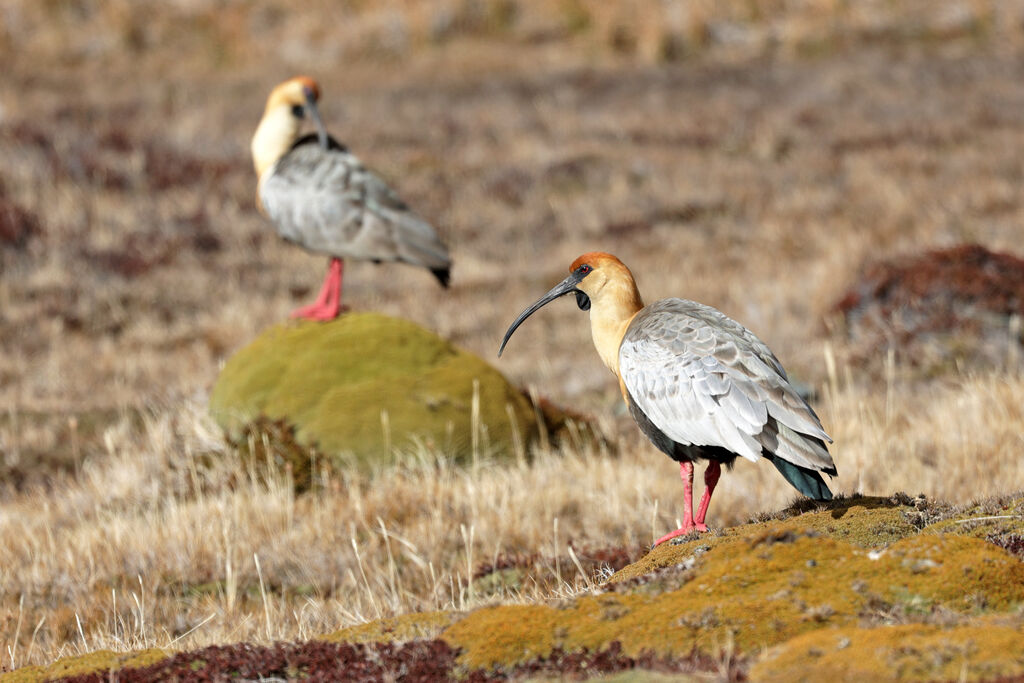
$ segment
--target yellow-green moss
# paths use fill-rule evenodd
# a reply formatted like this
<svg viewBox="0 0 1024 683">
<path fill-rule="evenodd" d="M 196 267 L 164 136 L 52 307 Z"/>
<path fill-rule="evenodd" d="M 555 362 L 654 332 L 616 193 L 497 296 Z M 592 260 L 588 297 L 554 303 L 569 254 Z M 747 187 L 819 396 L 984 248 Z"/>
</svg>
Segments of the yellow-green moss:
<svg viewBox="0 0 1024 683">
<path fill-rule="evenodd" d="M 163 650 L 154 648 L 135 652 L 117 653 L 107 650 L 100 650 L 85 654 L 61 659 L 47 666 L 34 666 L 24 667 L 0 676 L 1 683 L 34 683 L 58 678 L 108 670 L 114 671 L 126 668 L 145 667 L 167 658 L 171 654 Z"/>
<path fill-rule="evenodd" d="M 528 569 L 517 567 L 510 567 L 503 569 L 498 569 L 490 572 L 473 580 L 471 588 L 476 598 L 482 600 L 497 595 L 507 595 L 511 592 L 521 592 L 524 584 L 531 578 Z"/>
<path fill-rule="evenodd" d="M 780 683 L 798 680 L 825 680 L 836 683 L 888 680 L 908 682 L 942 680 L 974 681 L 1024 674 L 1024 633 L 1012 627 L 988 623 L 980 623 L 950 628 L 917 624 L 871 628 L 848 627 L 835 629 L 823 629 L 797 637 L 770 651 L 752 669 L 750 679 L 765 683 Z"/>
<path fill-rule="evenodd" d="M 836 501 L 828 505 L 828 509 L 806 513 L 782 520 L 748 524 L 723 530 L 714 534 L 694 534 L 693 538 L 678 544 L 662 544 L 636 562 L 618 571 L 609 580 L 610 584 L 645 575 L 657 569 L 677 564 L 689 557 L 699 548 L 711 549 L 723 544 L 728 544 L 764 533 L 768 530 L 791 529 L 810 529 L 828 537 L 843 540 L 859 547 L 876 547 L 917 533 L 918 529 L 909 522 L 903 512 L 904 508 L 887 498 L 855 497 Z"/>
<path fill-rule="evenodd" d="M 446 627 L 459 617 L 461 613 L 445 611 L 436 611 L 432 612 L 417 613 L 382 619 L 355 626 L 344 628 L 317 638 L 331 642 L 357 643 L 380 642 L 402 642 L 414 639 L 433 639 Z"/>
<path fill-rule="evenodd" d="M 349 313 L 327 323 L 298 322 L 271 328 L 229 360 L 214 385 L 209 402 L 212 415 L 231 436 L 239 436 L 244 425 L 261 415 L 294 424 L 298 442 L 317 446 L 324 453 L 350 453 L 367 462 L 390 458 L 381 413 L 386 413 L 392 446 L 407 449 L 417 439 L 462 458 L 470 456 L 474 383 L 478 381 L 481 446 L 489 443 L 496 453 L 510 453 L 512 440 L 511 410 L 516 427 L 528 441 L 536 434 L 536 417 L 530 402 L 495 369 L 476 356 L 459 350 L 438 336 L 410 322 L 373 313 Z"/>
<path fill-rule="evenodd" d="M 888 498 L 858 497 L 841 500 L 822 511 L 808 513 L 779 522 L 785 528 L 808 528 L 838 540 L 842 540 L 863 548 L 875 547 L 895 541 L 917 533 L 918 529 L 906 518 L 904 506 L 896 505 Z"/>
<path fill-rule="evenodd" d="M 888 604 L 923 610 L 938 604 L 955 611 L 1006 610 L 1024 601 L 1024 564 L 1000 549 L 977 539 L 957 536 L 917 536 L 901 540 L 880 555 L 809 531 L 794 531 L 784 522 L 774 522 L 761 530 L 719 545 L 696 559 L 690 580 L 680 587 L 660 594 L 650 592 L 614 593 L 583 597 L 560 608 L 541 606 L 498 606 L 474 612 L 444 631 L 442 638 L 465 651 L 460 661 L 467 667 L 504 667 L 549 654 L 553 648 L 598 650 L 618 640 L 627 656 L 649 650 L 661 655 L 687 655 L 693 648 L 713 652 L 734 647 L 747 653 L 829 625 L 851 625 L 868 605 Z"/>
<path fill-rule="evenodd" d="M 992 536 L 1002 536 L 1010 534 L 1024 535 L 1024 496 L 1017 495 L 1003 499 L 997 503 L 990 501 L 959 512 L 926 527 L 924 531 L 928 533 L 953 533 L 985 538 Z"/>
<path fill-rule="evenodd" d="M 678 544 L 664 544 L 653 549 L 649 554 L 614 574 L 607 582 L 615 583 L 643 576 L 657 569 L 681 563 L 701 548 L 712 548 L 752 537 L 771 529 L 810 529 L 830 538 L 843 540 L 862 548 L 879 548 L 904 538 L 920 534 L 954 534 L 985 538 L 1012 533 L 1024 534 L 1024 497 L 1019 495 L 1008 497 L 994 511 L 992 505 L 985 505 L 957 512 L 946 510 L 940 519 L 920 529 L 913 521 L 917 512 L 913 505 L 898 502 L 899 495 L 893 498 L 856 496 L 822 504 L 822 509 L 768 522 L 746 524 L 710 534 L 697 534 Z"/>
<path fill-rule="evenodd" d="M 602 676 L 589 677 L 585 679 L 594 683 L 708 683 L 710 677 L 706 674 L 688 674 L 678 673 L 666 674 L 640 669 L 634 669 Z M 562 683 L 568 678 L 564 677 L 537 676 L 524 679 L 528 683 Z M 575 680 L 571 678 L 567 680 Z"/>
</svg>

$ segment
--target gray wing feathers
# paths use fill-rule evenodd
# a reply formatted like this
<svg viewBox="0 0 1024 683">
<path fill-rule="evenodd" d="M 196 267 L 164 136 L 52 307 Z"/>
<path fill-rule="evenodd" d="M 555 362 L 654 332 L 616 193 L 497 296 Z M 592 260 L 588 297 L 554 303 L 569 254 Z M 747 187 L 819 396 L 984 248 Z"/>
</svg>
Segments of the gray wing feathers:
<svg viewBox="0 0 1024 683">
<path fill-rule="evenodd" d="M 801 467 L 828 472 L 835 475 L 835 466 L 830 456 L 819 439 L 808 439 L 798 432 L 773 420 L 765 427 L 761 440 L 765 448 L 783 459 Z"/>
<path fill-rule="evenodd" d="M 792 388 L 779 362 L 767 347 L 748 330 L 711 307 L 680 299 L 666 299 L 648 306 L 636 316 L 624 336 L 619 352 L 620 372 L 631 397 L 658 428 L 678 443 L 724 447 L 750 460 L 757 460 L 763 448 L 794 464 L 819 471 L 835 468 L 831 458 L 817 439 L 831 441 L 813 411 Z"/>
<path fill-rule="evenodd" d="M 447 250 L 431 225 L 417 215 L 379 178 L 350 153 L 334 149 L 326 150 L 314 144 L 305 144 L 293 148 L 268 171 L 259 188 L 260 200 L 282 237 L 310 250 L 335 256 L 365 260 L 402 261 L 431 268 L 443 268 L 452 264 Z"/>
<path fill-rule="evenodd" d="M 442 268 L 452 265 L 447 249 L 438 237 L 432 225 L 405 207 L 400 210 L 378 204 L 372 212 L 379 216 L 386 223 L 395 226 L 397 232 L 401 234 L 401 239 L 393 240 L 399 260 L 434 268 Z"/>
</svg>

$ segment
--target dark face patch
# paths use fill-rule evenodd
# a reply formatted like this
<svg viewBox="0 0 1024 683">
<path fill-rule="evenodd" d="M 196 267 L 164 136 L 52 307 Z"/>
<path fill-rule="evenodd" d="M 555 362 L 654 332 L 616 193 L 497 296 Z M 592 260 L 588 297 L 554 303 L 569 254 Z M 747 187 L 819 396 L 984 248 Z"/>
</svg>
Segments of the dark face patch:
<svg viewBox="0 0 1024 683">
<path fill-rule="evenodd" d="M 586 293 L 580 290 L 575 290 L 575 293 L 577 304 L 580 310 L 586 311 L 590 309 L 591 303 L 589 298 Z"/>
</svg>

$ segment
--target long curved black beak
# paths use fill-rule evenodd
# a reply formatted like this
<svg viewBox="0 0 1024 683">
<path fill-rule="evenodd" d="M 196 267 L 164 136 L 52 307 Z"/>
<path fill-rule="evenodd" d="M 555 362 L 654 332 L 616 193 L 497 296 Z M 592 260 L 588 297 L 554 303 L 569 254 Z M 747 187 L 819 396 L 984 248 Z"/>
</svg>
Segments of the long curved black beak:
<svg viewBox="0 0 1024 683">
<path fill-rule="evenodd" d="M 511 325 L 506 332 L 499 349 L 498 356 L 500 357 L 507 343 L 514 332 L 528 317 L 548 303 L 567 294 L 575 292 L 578 306 L 583 310 L 590 309 L 590 301 L 586 294 L 580 290 L 576 286 L 582 279 L 584 275 L 574 272 L 521 313 Z"/>
<path fill-rule="evenodd" d="M 304 87 L 304 95 L 306 102 L 305 107 L 309 114 L 317 130 L 318 138 L 320 146 L 325 150 L 329 148 L 329 139 L 327 131 L 318 111 L 316 99 L 312 90 Z"/>
</svg>

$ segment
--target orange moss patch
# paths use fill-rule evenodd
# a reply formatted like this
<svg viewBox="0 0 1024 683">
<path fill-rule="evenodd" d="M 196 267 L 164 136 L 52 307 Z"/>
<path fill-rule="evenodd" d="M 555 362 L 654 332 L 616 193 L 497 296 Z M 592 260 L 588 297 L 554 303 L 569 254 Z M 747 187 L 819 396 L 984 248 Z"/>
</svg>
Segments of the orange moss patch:
<svg viewBox="0 0 1024 683">
<path fill-rule="evenodd" d="M 899 541 L 883 553 L 870 553 L 847 542 L 824 538 L 811 531 L 795 531 L 776 521 L 758 534 L 721 543 L 693 561 L 682 586 L 663 592 L 610 593 L 583 597 L 559 607 L 531 606 L 492 607 L 474 612 L 444 631 L 441 638 L 464 651 L 459 662 L 470 668 L 506 667 L 551 654 L 555 647 L 567 651 L 604 649 L 617 640 L 628 657 L 649 651 L 661 656 L 683 656 L 693 651 L 715 652 L 737 647 L 742 653 L 779 643 L 826 625 L 852 625 L 864 610 L 893 606 L 924 610 L 938 605 L 957 611 L 1005 610 L 1024 601 L 1024 564 L 993 545 L 977 539 L 958 536 L 919 536 Z"/>
<path fill-rule="evenodd" d="M 728 545 L 739 540 L 742 536 L 731 529 L 715 534 L 707 534 L 676 544 L 665 543 L 655 547 L 645 556 L 616 572 L 607 580 L 606 584 L 614 584 L 632 579 L 641 579 L 658 570 L 673 567 L 682 568 L 694 556 L 722 545 Z"/>
<path fill-rule="evenodd" d="M 346 628 L 321 636 L 317 640 L 341 643 L 402 642 L 414 639 L 433 639 L 446 627 L 459 617 L 461 613 L 446 611 L 432 611 L 434 612 L 417 613 L 382 619 Z"/>
<path fill-rule="evenodd" d="M 827 680 L 834 683 L 879 680 L 918 681 L 946 680 L 973 681 L 1024 674 L 1024 632 L 1008 626 L 982 623 L 945 629 L 937 626 L 915 625 L 888 626 L 868 629 L 852 627 L 820 630 L 797 637 L 768 653 L 750 672 L 750 679 L 765 683 L 779 683 L 796 680 Z"/>
<path fill-rule="evenodd" d="M 882 545 L 918 533 L 917 529 L 904 512 L 910 508 L 899 504 L 888 498 L 872 497 L 857 497 L 837 500 L 828 504 L 826 509 L 779 520 L 749 524 L 724 530 L 716 534 L 695 535 L 692 539 L 678 544 L 663 544 L 655 548 L 646 556 L 617 572 L 607 580 L 610 584 L 641 577 L 655 570 L 680 564 L 701 550 L 707 550 L 753 537 L 772 529 L 811 529 L 821 534 L 865 548 Z"/>
<path fill-rule="evenodd" d="M 65 677 L 109 670 L 114 671 L 129 668 L 136 668 L 150 665 L 168 658 L 170 653 L 160 649 L 154 648 L 135 652 L 117 653 L 108 650 L 100 650 L 82 655 L 60 659 L 50 665 L 24 667 L 0 676 L 1 683 L 33 683 Z"/>
<path fill-rule="evenodd" d="M 559 637 L 564 632 L 566 619 L 560 617 L 558 610 L 544 605 L 515 605 L 488 607 L 477 610 L 444 631 L 440 637 L 454 647 L 463 647 L 467 652 L 460 659 L 460 663 L 470 668 L 488 668 L 519 664 L 538 658 L 547 658 L 561 641 Z"/>
</svg>

